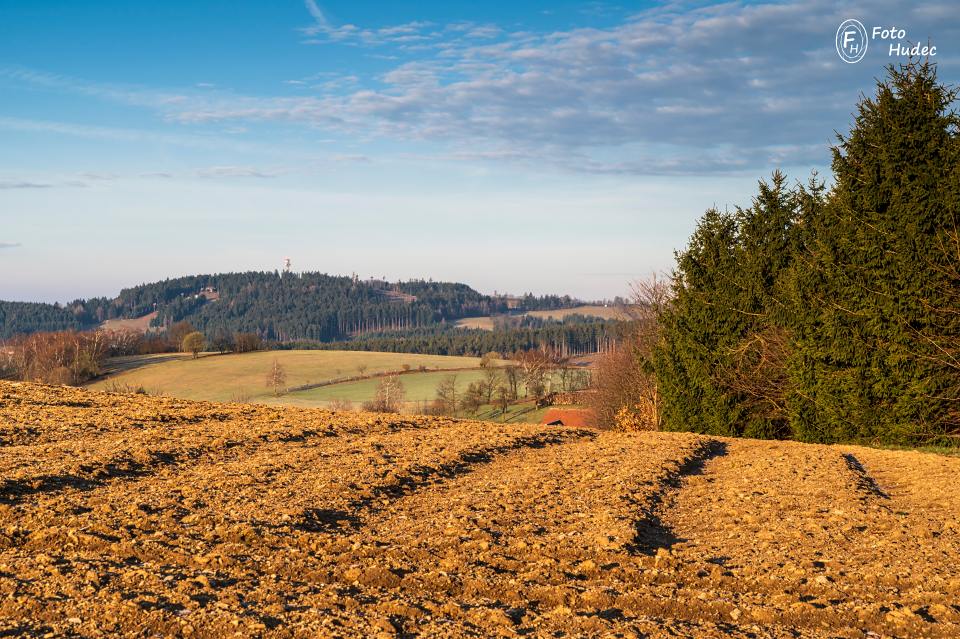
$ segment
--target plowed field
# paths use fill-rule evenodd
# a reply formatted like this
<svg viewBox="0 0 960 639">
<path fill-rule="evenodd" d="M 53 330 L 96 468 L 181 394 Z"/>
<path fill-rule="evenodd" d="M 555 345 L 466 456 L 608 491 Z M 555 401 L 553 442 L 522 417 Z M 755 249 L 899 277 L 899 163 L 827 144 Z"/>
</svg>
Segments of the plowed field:
<svg viewBox="0 0 960 639">
<path fill-rule="evenodd" d="M 542 637 L 960 637 L 960 459 L 929 454 L 656 433 L 624 434 L 530 425 L 510 425 L 128 396 L 0 382 L 0 636 Z"/>
</svg>

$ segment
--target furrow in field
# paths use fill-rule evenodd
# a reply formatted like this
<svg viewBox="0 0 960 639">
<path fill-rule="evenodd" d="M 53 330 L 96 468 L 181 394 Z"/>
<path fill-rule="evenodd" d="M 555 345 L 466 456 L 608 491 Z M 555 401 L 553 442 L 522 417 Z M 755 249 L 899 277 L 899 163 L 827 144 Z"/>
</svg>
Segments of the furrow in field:
<svg viewBox="0 0 960 639">
<path fill-rule="evenodd" d="M 677 477 L 712 451 L 709 440 L 690 438 L 646 438 L 604 434 L 596 439 L 520 453 L 504 458 L 466 477 L 408 496 L 381 512 L 361 533 L 340 541 L 331 568 L 333 578 L 341 585 L 379 593 L 388 592 L 405 603 L 395 620 L 411 632 L 434 633 L 444 622 L 477 627 L 477 634 L 505 632 L 554 632 L 593 633 L 611 629 L 626 622 L 642 623 L 624 611 L 630 594 L 606 586 L 604 575 L 628 570 L 637 560 L 633 552 L 639 518 L 652 507 Z"/>
<path fill-rule="evenodd" d="M 282 449 L 289 442 L 314 442 L 321 439 L 354 436 L 411 429 L 430 429 L 447 422 L 442 420 L 387 418 L 371 415 L 343 420 L 326 411 L 302 411 L 293 415 L 275 409 L 259 409 L 249 410 L 239 409 L 234 415 L 201 410 L 190 422 L 170 420 L 160 425 L 148 425 L 134 415 L 128 416 L 123 429 L 39 444 L 0 447 L 0 503 L 18 503 L 28 498 L 67 491 L 87 491 L 99 488 L 115 480 L 150 476 L 170 467 L 201 462 L 208 463 L 254 453 L 257 449 L 271 446 Z M 60 425 L 62 414 L 59 409 L 38 405 L 31 412 L 30 419 Z M 98 413 L 83 418 L 96 421 L 104 417 Z"/>
<path fill-rule="evenodd" d="M 230 459 L 203 457 L 187 467 L 168 468 L 154 476 L 114 482 L 94 492 L 57 495 L 7 509 L 5 520 L 15 522 L 1 558 L 10 574 L 0 574 L 0 587 L 18 594 L 17 606 L 31 610 L 32 618 L 54 622 L 70 599 L 93 587 L 117 601 L 111 614 L 115 623 L 128 626 L 134 615 L 123 605 L 128 599 L 149 605 L 156 629 L 167 633 L 193 610 L 215 601 L 222 605 L 220 617 L 243 626 L 274 623 L 267 612 L 309 578 L 309 595 L 338 598 L 335 585 L 327 584 L 315 551 L 322 535 L 297 516 L 308 505 L 330 512 L 342 509 L 358 522 L 365 511 L 375 512 L 384 503 L 465 474 L 477 467 L 524 449 L 542 447 L 592 435 L 588 432 L 530 426 L 479 427 L 474 423 L 451 423 L 423 431 L 403 429 L 354 437 L 307 441 L 283 441 Z M 257 575 L 278 574 L 287 556 L 296 558 L 296 570 L 270 585 Z M 43 601 L 51 589 L 67 598 L 55 614 Z M 238 570 L 249 577 L 233 589 Z M 77 583 L 77 573 L 89 576 Z M 162 598 L 150 594 L 168 590 Z"/>
<path fill-rule="evenodd" d="M 662 574 L 659 584 L 673 584 L 675 606 L 689 610 L 686 619 L 704 619 L 704 611 L 715 610 L 763 624 L 776 621 L 797 628 L 822 629 L 855 636 L 861 627 L 884 628 L 893 635 L 956 636 L 959 611 L 943 605 L 956 591 L 956 574 L 951 567 L 936 568 L 935 556 L 956 556 L 957 538 L 913 540 L 909 537 L 912 521 L 861 461 L 861 454 L 828 447 L 778 442 L 728 441 L 729 454 L 712 460 L 703 475 L 691 475 L 661 516 L 678 540 L 654 562 Z M 657 607 L 656 588 L 646 588 L 647 608 Z M 916 570 L 920 565 L 930 568 L 929 572 Z"/>
<path fill-rule="evenodd" d="M 221 430 L 227 433 L 245 433 L 249 435 L 279 436 L 288 431 L 323 430 L 335 428 L 337 433 L 362 433 L 378 429 L 393 430 L 406 427 L 427 427 L 432 423 L 429 418 L 391 416 L 374 416 L 345 420 L 333 420 L 331 412 L 321 409 L 302 409 L 254 404 L 223 404 L 154 397 L 95 392 L 66 387 L 47 387 L 24 384 L 0 383 L 0 452 L 17 451 L 20 456 L 29 456 L 31 451 L 44 452 L 47 446 L 80 447 L 92 440 L 99 441 L 105 437 L 130 438 L 135 441 L 144 440 L 173 432 L 187 434 Z"/>
</svg>

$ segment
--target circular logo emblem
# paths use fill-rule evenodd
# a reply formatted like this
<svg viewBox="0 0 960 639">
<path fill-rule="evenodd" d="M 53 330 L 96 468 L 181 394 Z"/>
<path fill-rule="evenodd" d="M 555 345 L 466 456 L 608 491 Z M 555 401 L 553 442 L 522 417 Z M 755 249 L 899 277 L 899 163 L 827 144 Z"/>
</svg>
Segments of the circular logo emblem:
<svg viewBox="0 0 960 639">
<path fill-rule="evenodd" d="M 841 59 L 847 63 L 857 63 L 865 56 L 868 46 L 868 41 L 867 32 L 862 23 L 855 19 L 848 19 L 841 23 L 836 34 L 836 49 Z"/>
</svg>

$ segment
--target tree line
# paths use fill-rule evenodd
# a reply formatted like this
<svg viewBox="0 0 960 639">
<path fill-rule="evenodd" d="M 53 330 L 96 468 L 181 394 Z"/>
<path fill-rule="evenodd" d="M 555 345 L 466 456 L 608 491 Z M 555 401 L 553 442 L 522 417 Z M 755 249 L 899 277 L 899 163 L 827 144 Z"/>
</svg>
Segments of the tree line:
<svg viewBox="0 0 960 639">
<path fill-rule="evenodd" d="M 94 324 L 87 317 L 79 316 L 70 309 L 59 304 L 54 304 L 0 301 L 0 338 L 6 339 L 19 335 L 25 335 L 38 332 L 51 332 L 90 329 Z"/>
<path fill-rule="evenodd" d="M 463 328 L 447 325 L 418 329 L 402 333 L 390 332 L 358 337 L 346 341 L 326 342 L 290 342 L 276 345 L 277 349 L 296 349 L 352 350 L 443 355 L 472 356 L 478 357 L 490 352 L 508 353 L 531 350 L 552 350 L 568 357 L 606 352 L 626 334 L 624 322 L 572 316 L 561 321 L 536 319 L 534 326 L 488 330 Z"/>
<path fill-rule="evenodd" d="M 103 331 L 56 331 L 58 332 L 35 333 L 18 339 L 0 343 L 0 379 L 10 379 L 36 381 L 53 384 L 77 385 L 87 381 L 101 374 L 105 359 L 124 350 L 124 335 Z"/>
<path fill-rule="evenodd" d="M 524 310 L 550 310 L 575 306 L 578 302 L 568 296 L 536 296 L 529 294 L 511 302 L 506 297 L 484 295 L 464 284 L 421 280 L 393 283 L 381 280 L 362 280 L 318 273 L 245 272 L 181 277 L 124 289 L 115 299 L 97 298 L 75 301 L 65 305 L 55 304 L 0 302 L 0 339 L 28 333 L 92 329 L 106 320 L 139 318 L 156 311 L 153 329 L 162 330 L 179 321 L 188 321 L 207 336 L 220 332 L 258 334 L 262 339 L 281 342 L 295 340 L 330 341 L 389 331 L 402 331 L 432 326 L 470 316 L 482 316 L 509 312 L 512 303 L 519 303 Z"/>
<path fill-rule="evenodd" d="M 645 287 L 638 301 L 649 312 L 617 355 L 608 359 L 599 375 L 608 423 L 738 436 L 797 439 L 814 442 L 878 442 L 894 444 L 956 444 L 960 431 L 960 117 L 951 109 L 958 92 L 937 82 L 935 64 L 915 61 L 890 69 L 872 97 L 860 100 L 852 129 L 833 148 L 833 185 L 814 175 L 807 183 L 791 185 L 779 170 L 760 184 L 750 206 L 729 211 L 710 210 L 701 218 L 686 248 L 679 253 L 669 287 Z"/>
</svg>

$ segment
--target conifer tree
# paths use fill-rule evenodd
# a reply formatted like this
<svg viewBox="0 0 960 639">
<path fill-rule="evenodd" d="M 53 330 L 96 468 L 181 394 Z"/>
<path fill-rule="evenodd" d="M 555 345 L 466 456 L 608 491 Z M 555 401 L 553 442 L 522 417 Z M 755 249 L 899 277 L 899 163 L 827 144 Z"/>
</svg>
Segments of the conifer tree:
<svg viewBox="0 0 960 639">
<path fill-rule="evenodd" d="M 960 158 L 957 129 L 960 119 L 949 109 L 957 93 L 938 83 L 934 64 L 913 61 L 898 68 L 890 67 L 887 78 L 878 82 L 876 96 L 859 102 L 853 130 L 833 149 L 834 185 L 827 204 L 805 219 L 805 245 L 798 258 L 793 280 L 797 293 L 791 375 L 795 390 L 791 402 L 794 430 L 800 438 L 813 441 L 875 440 L 899 443 L 933 442 L 957 431 L 958 374 L 956 345 L 960 336 L 958 257 L 951 253 L 951 239 L 960 225 Z"/>
<path fill-rule="evenodd" d="M 769 183 L 762 181 L 751 206 L 729 215 L 710 209 L 701 220 L 688 248 L 677 256 L 673 302 L 662 315 L 663 341 L 655 357 L 665 427 L 672 430 L 693 430 L 706 433 L 760 437 L 784 437 L 789 435 L 782 383 L 769 384 L 767 379 L 781 379 L 786 339 L 783 330 L 788 305 L 781 297 L 781 280 L 792 262 L 799 198 L 798 191 L 787 188 L 786 177 L 777 170 Z"/>
<path fill-rule="evenodd" d="M 713 381 L 713 373 L 717 366 L 716 355 L 721 349 L 734 345 L 730 335 L 741 332 L 740 323 L 743 318 L 731 312 L 727 304 L 718 298 L 729 289 L 728 276 L 736 270 L 735 242 L 736 238 L 736 222 L 732 215 L 710 208 L 701 219 L 686 250 L 677 254 L 677 268 L 674 274 L 674 300 L 661 316 L 663 341 L 655 353 L 655 368 L 660 387 L 661 406 L 664 428 L 668 430 L 690 430 L 707 433 L 732 435 L 734 426 L 741 420 L 735 403 L 721 391 Z"/>
</svg>

